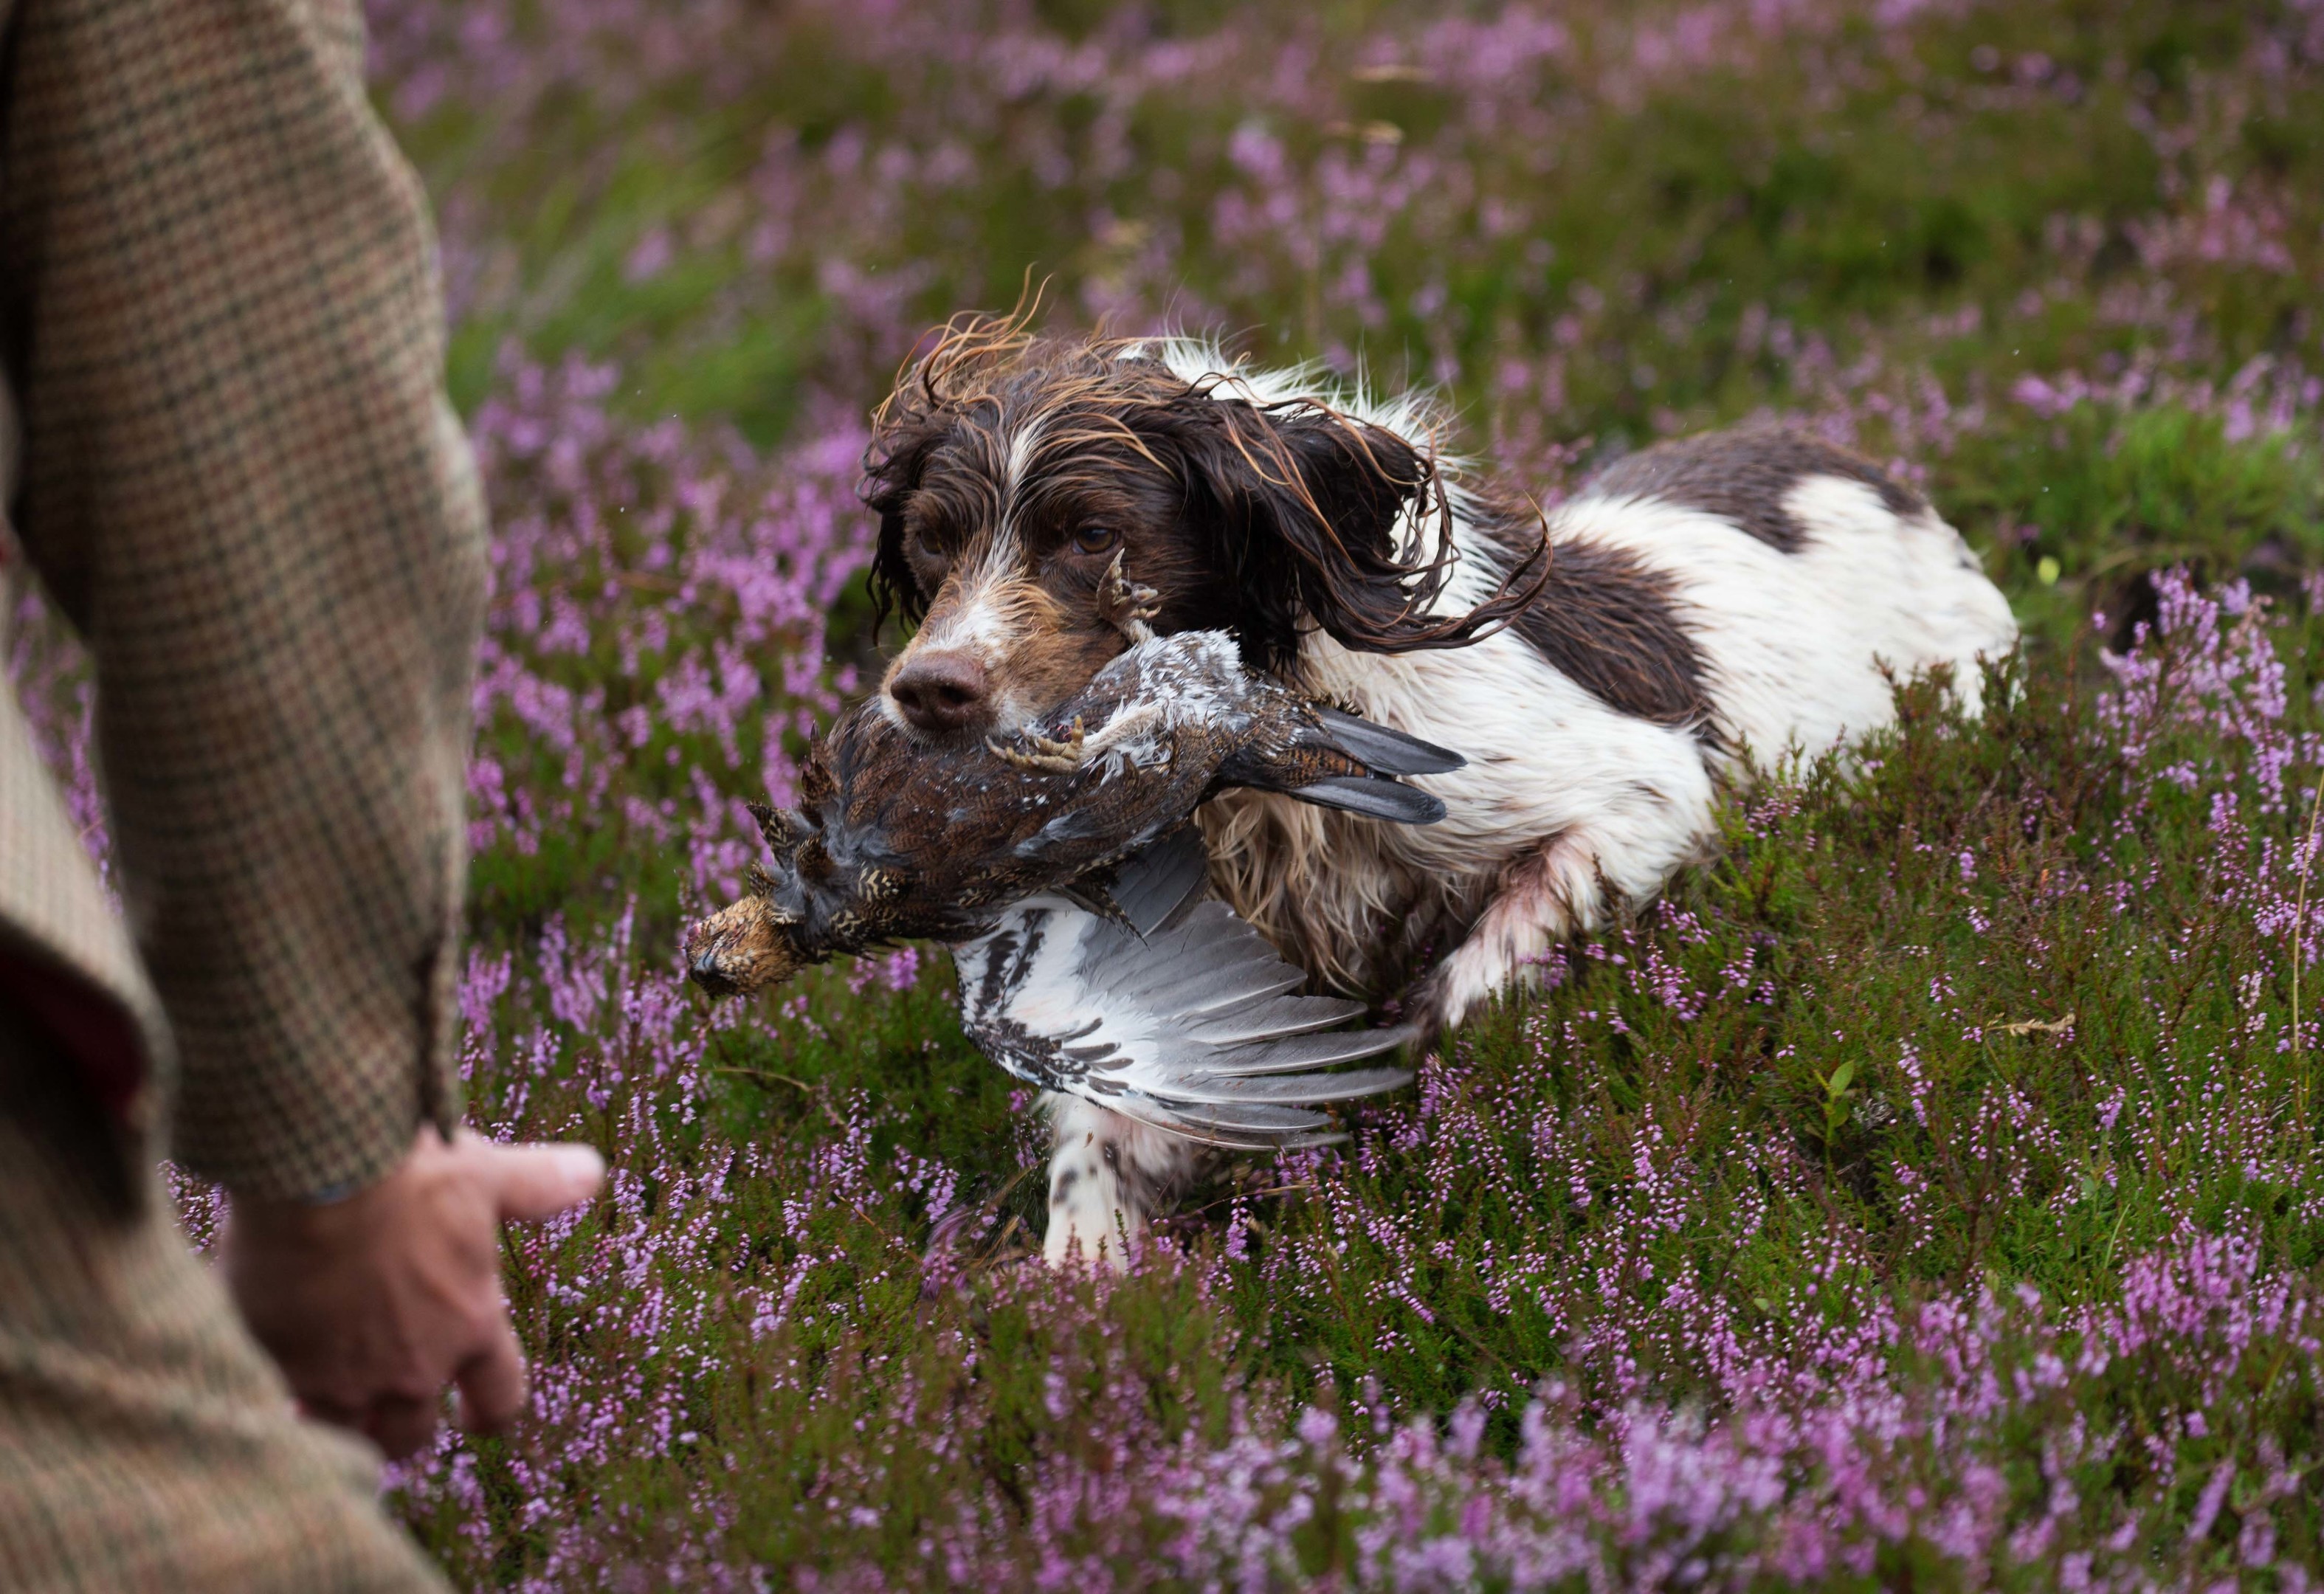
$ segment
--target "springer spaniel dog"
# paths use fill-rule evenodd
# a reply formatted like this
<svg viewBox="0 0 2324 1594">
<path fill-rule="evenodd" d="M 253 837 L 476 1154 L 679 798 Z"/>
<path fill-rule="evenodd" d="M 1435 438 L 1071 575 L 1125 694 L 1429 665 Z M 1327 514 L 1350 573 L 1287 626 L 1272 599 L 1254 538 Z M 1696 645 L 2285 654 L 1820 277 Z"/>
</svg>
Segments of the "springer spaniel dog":
<svg viewBox="0 0 2324 1594">
<path fill-rule="evenodd" d="M 877 414 L 864 492 L 881 523 L 871 577 L 877 606 L 918 624 L 882 681 L 883 711 L 930 746 L 1013 729 L 1070 697 L 1128 643 L 1100 595 L 1127 575 L 1154 630 L 1229 629 L 1249 663 L 1372 720 L 1466 754 L 1464 769 L 1419 780 L 1449 811 L 1437 825 L 1396 827 L 1260 793 L 1230 793 L 1202 810 L 1214 890 L 1321 985 L 1378 1001 L 1403 992 L 1407 1013 L 1432 1029 L 1460 1025 L 1499 992 L 1526 984 L 1550 946 L 1651 897 L 1712 837 L 1715 794 L 1761 758 L 1827 748 L 1889 722 L 1894 673 L 1951 666 L 1955 691 L 1975 707 L 1982 658 L 2006 652 L 2017 635 L 2011 611 L 1962 539 L 1919 495 L 1864 458 L 1798 432 L 1754 426 L 1663 443 L 1618 459 L 1551 513 L 1442 451 L 1443 418 L 1421 397 L 1379 400 L 1314 372 L 1250 370 L 1200 341 L 1047 337 L 981 318 L 956 323 L 908 370 Z M 1080 1101 L 1054 1097 L 1049 1258 L 1111 1257 L 1192 1167 L 1200 1147 Z"/>
</svg>

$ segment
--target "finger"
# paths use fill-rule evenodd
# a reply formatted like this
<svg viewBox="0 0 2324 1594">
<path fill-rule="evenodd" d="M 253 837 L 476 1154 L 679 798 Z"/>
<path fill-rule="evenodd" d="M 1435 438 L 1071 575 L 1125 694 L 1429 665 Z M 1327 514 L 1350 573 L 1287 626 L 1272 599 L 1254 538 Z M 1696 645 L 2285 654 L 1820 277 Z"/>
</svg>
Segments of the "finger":
<svg viewBox="0 0 2324 1594">
<path fill-rule="evenodd" d="M 547 1218 L 586 1201 L 595 1194 L 604 1176 L 604 1162 L 595 1148 L 580 1144 L 494 1145 L 491 1148 L 499 1216 L 504 1221 L 528 1221 Z"/>
<path fill-rule="evenodd" d="M 438 1403 L 399 1394 L 375 1398 L 362 1427 L 391 1461 L 403 1459 L 421 1450 L 432 1437 L 439 1421 Z"/>
<path fill-rule="evenodd" d="M 486 1348 L 462 1365 L 454 1375 L 461 1396 L 461 1426 L 470 1432 L 493 1433 L 503 1429 L 523 1411 L 526 1391 L 526 1367 L 515 1336 L 503 1313 Z"/>
</svg>

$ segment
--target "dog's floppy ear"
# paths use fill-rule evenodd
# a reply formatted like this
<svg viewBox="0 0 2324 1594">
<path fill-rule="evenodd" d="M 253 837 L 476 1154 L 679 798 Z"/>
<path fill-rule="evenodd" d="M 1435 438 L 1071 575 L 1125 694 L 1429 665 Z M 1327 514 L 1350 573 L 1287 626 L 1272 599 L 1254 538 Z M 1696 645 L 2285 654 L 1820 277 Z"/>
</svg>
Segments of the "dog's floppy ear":
<svg viewBox="0 0 2324 1594">
<path fill-rule="evenodd" d="M 904 507 L 919 484 L 930 456 L 946 432 L 932 415 L 912 414 L 880 428 L 865 455 L 860 494 L 880 523 L 867 579 L 873 607 L 872 636 L 876 638 L 890 614 L 899 614 L 910 626 L 924 618 L 931 595 L 922 592 L 905 554 Z"/>
<path fill-rule="evenodd" d="M 1458 558 L 1451 535 L 1451 508 L 1433 458 L 1398 435 L 1315 402 L 1256 404 L 1213 392 L 1204 399 L 1188 488 L 1209 502 L 1214 559 L 1240 597 L 1238 627 L 1247 659 L 1260 668 L 1279 668 L 1296 656 L 1302 624 L 1318 625 L 1351 650 L 1390 653 L 1462 645 L 1509 622 L 1536 594 L 1538 553 L 1475 609 L 1447 616 L 1431 612 Z"/>
</svg>

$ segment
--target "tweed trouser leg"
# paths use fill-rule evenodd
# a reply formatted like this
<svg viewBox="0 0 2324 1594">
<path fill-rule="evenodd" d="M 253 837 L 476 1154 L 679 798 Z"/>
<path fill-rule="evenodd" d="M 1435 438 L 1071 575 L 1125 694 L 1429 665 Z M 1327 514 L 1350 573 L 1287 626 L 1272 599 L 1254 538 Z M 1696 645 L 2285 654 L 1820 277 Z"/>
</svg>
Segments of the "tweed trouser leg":
<svg viewBox="0 0 2324 1594">
<path fill-rule="evenodd" d="M 221 1285 L 182 1242 L 157 1176 L 141 1168 L 134 1184 L 106 1123 L 62 1057 L 0 1006 L 0 1591 L 168 1590 L 170 1594 L 364 1590 L 435 1594 L 443 1584 L 374 1503 L 375 1459 L 358 1443 L 297 1418 L 281 1377 L 244 1329 Z"/>
</svg>

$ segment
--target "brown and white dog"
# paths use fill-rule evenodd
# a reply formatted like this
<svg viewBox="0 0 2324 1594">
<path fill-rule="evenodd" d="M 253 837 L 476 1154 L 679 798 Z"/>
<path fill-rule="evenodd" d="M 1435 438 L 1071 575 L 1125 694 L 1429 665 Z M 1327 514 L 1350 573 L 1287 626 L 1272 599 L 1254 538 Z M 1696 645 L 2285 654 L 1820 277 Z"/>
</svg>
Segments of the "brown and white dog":
<svg viewBox="0 0 2324 1594">
<path fill-rule="evenodd" d="M 1890 676 L 1944 664 L 1973 704 L 1981 657 L 2006 652 L 2016 636 L 2011 611 L 1959 536 L 1914 493 L 1865 459 L 1798 433 L 1751 428 L 1663 444 L 1621 459 L 1547 517 L 1439 450 L 1440 417 L 1422 398 L 1378 401 L 1310 370 L 1250 370 L 1204 342 L 1037 338 L 1007 323 L 968 321 L 953 327 L 907 373 L 878 415 L 864 495 L 881 521 L 872 576 L 876 601 L 918 624 L 883 681 L 885 712 L 933 746 L 1019 725 L 1078 691 L 1126 642 L 1097 599 L 1113 565 L 1157 594 L 1155 630 L 1230 629 L 1250 663 L 1374 720 L 1464 753 L 1466 769 L 1418 782 L 1444 799 L 1449 817 L 1430 828 L 1386 826 L 1254 793 L 1222 797 L 1202 812 L 1217 891 L 1322 984 L 1378 1000 L 1399 991 L 1425 1024 L 1453 1026 L 1533 973 L 1548 946 L 1659 889 L 1712 835 L 1715 787 L 1793 746 L 1816 751 L 1884 724 L 1893 714 Z M 1194 1147 L 1084 1103 L 1056 1101 L 1049 1257 L 1113 1255 L 1190 1164 Z"/>
</svg>

